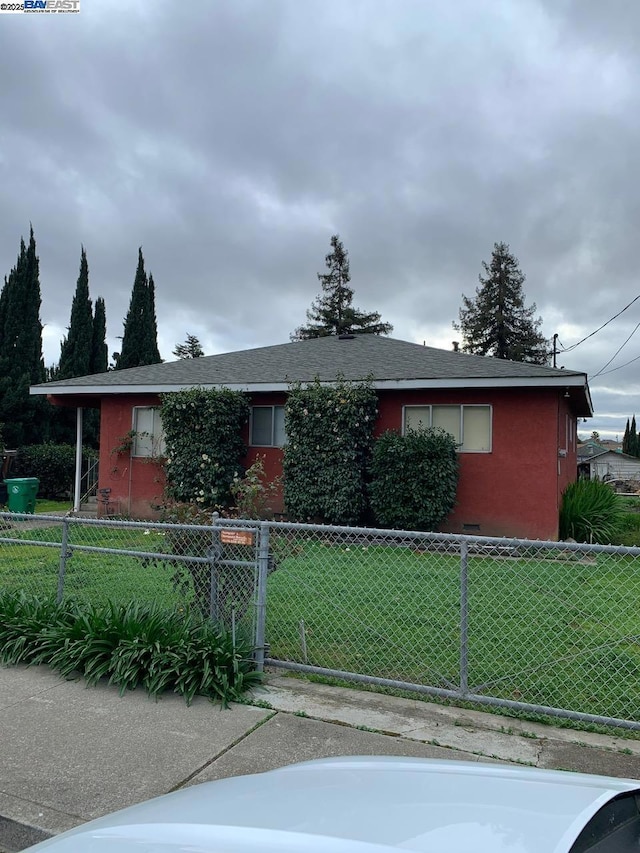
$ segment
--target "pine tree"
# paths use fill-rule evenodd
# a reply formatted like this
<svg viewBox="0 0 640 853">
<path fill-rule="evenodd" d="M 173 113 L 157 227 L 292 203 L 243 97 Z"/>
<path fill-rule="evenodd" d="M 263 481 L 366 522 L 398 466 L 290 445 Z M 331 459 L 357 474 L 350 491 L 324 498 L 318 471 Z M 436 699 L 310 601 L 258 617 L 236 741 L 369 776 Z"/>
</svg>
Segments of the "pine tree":
<svg viewBox="0 0 640 853">
<path fill-rule="evenodd" d="M 0 298 L 0 420 L 3 424 L 4 441 L 7 448 L 42 442 L 48 438 L 50 405 L 43 399 L 29 397 L 29 385 L 44 382 L 46 375 L 42 354 L 42 325 L 40 321 L 41 294 L 39 276 L 39 263 L 33 229 L 31 226 L 28 247 L 21 238 L 20 250 L 16 264 L 7 277 Z"/>
<path fill-rule="evenodd" d="M 330 241 L 332 250 L 324 259 L 329 272 L 322 274 L 318 272 L 318 278 L 321 283 L 322 291 L 306 313 L 309 325 L 298 327 L 291 336 L 291 340 L 304 340 L 332 335 L 354 333 L 389 334 L 393 328 L 391 324 L 381 322 L 381 316 L 378 312 L 364 313 L 352 306 L 354 291 L 349 285 L 350 277 L 348 254 L 338 236 L 333 234 Z"/>
<path fill-rule="evenodd" d="M 157 326 L 155 312 L 155 290 L 152 277 L 148 278 L 145 271 L 143 254 L 140 247 L 137 268 L 130 303 L 129 310 L 124 322 L 124 330 L 121 351 L 116 360 L 115 369 L 121 369 L 157 363 L 161 361 L 157 343 Z"/>
<path fill-rule="evenodd" d="M 104 299 L 98 296 L 95 303 L 92 331 L 91 352 L 89 370 L 90 374 L 106 372 L 108 368 L 108 349 L 106 341 L 106 311 Z"/>
<path fill-rule="evenodd" d="M 463 348 L 467 352 L 534 364 L 547 364 L 549 360 L 549 343 L 540 332 L 541 318 L 534 318 L 536 304 L 525 308 L 523 288 L 525 277 L 519 267 L 517 258 L 511 253 L 506 243 L 495 243 L 490 264 L 483 261 L 483 266 L 486 276 L 479 275 L 480 285 L 473 300 L 463 295 L 463 306 L 459 312 L 459 323 L 452 323 L 455 329 L 462 332 L 464 341 Z"/>
<path fill-rule="evenodd" d="M 172 354 L 180 359 L 192 359 L 204 356 L 204 351 L 197 336 L 188 334 L 185 342 L 181 344 L 176 344 Z"/>
<path fill-rule="evenodd" d="M 81 252 L 80 270 L 75 293 L 72 303 L 69 328 L 67 337 L 62 341 L 60 360 L 57 375 L 58 380 L 88 375 L 91 371 L 91 349 L 93 333 L 93 321 L 92 304 L 89 295 L 89 274 L 86 253 L 83 246 Z"/>
</svg>

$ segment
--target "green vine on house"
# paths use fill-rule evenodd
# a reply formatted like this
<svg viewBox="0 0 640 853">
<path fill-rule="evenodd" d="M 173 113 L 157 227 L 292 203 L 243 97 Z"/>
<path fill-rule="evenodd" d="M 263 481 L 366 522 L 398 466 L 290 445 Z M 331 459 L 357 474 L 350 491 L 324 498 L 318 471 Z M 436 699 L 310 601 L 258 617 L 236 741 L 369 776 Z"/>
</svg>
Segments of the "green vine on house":
<svg viewBox="0 0 640 853">
<path fill-rule="evenodd" d="M 192 503 L 202 507 L 227 506 L 231 498 L 230 486 L 234 478 L 243 474 L 241 461 L 247 452 L 242 433 L 249 416 L 249 405 L 244 394 L 226 389 L 212 390 L 195 388 L 162 395 L 160 411 L 165 438 L 167 496 L 176 501 Z"/>
<path fill-rule="evenodd" d="M 295 384 L 291 387 L 286 406 L 286 421 L 287 443 L 284 450 L 284 495 L 288 516 L 297 520 L 318 520 L 335 524 L 356 524 L 362 520 L 367 508 L 365 476 L 372 452 L 374 428 L 377 416 L 377 395 L 369 382 L 355 383 L 339 378 L 334 385 L 326 386 L 317 381 L 309 385 Z"/>
</svg>

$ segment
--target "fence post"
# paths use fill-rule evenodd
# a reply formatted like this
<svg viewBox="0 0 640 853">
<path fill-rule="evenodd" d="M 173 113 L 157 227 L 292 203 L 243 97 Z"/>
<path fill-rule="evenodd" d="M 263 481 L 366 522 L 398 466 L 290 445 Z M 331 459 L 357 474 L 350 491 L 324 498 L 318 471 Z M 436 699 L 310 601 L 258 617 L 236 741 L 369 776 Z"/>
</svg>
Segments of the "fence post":
<svg viewBox="0 0 640 853">
<path fill-rule="evenodd" d="M 468 694 L 468 542 L 462 539 L 460 554 L 460 690 L 463 695 Z"/>
<path fill-rule="evenodd" d="M 267 522 L 261 522 L 259 528 L 258 577 L 257 589 L 255 645 L 254 657 L 257 671 L 261 673 L 264 669 L 266 631 L 266 602 L 267 582 L 269 566 L 269 527 Z"/>
<path fill-rule="evenodd" d="M 69 528 L 69 521 L 65 516 L 63 519 L 60 560 L 56 600 L 59 605 L 63 597 L 67 558 L 71 555 L 68 548 Z"/>
<path fill-rule="evenodd" d="M 209 590 L 210 601 L 209 608 L 209 615 L 212 622 L 217 622 L 219 617 L 218 598 L 218 584 L 217 563 L 221 555 L 220 532 L 217 526 L 219 518 L 219 512 L 214 512 L 212 516 L 212 525 L 213 525 L 211 546 L 209 550 L 210 563 Z"/>
</svg>

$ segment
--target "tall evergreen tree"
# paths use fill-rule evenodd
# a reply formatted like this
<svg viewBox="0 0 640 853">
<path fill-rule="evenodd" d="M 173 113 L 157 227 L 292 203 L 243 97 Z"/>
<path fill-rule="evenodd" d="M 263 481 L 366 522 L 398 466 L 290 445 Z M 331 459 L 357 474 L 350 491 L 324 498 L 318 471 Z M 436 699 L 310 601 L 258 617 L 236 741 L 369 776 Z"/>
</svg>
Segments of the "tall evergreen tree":
<svg viewBox="0 0 640 853">
<path fill-rule="evenodd" d="M 115 364 L 115 369 L 121 369 L 157 363 L 161 361 L 157 343 L 157 326 L 155 312 L 155 290 L 153 280 L 148 278 L 145 270 L 143 254 L 140 247 L 137 268 L 130 303 L 129 310 L 124 322 L 124 331 L 121 350 Z"/>
<path fill-rule="evenodd" d="M 184 343 L 176 345 L 173 351 L 173 355 L 180 359 L 192 359 L 202 357 L 204 356 L 204 351 L 197 336 L 187 334 L 187 338 Z"/>
<path fill-rule="evenodd" d="M 107 370 L 106 323 L 104 300 L 100 298 L 96 300 L 94 317 L 89 291 L 89 273 L 86 253 L 83 246 L 81 250 L 80 270 L 75 293 L 72 304 L 68 336 L 62 341 L 60 362 L 55 374 L 55 379 L 65 379 L 103 372 Z M 59 407 L 52 411 L 52 438 L 59 443 L 76 443 L 76 410 Z M 87 409 L 84 414 L 84 429 L 83 442 L 87 445 L 98 446 L 99 438 L 100 412 L 96 409 Z"/>
<path fill-rule="evenodd" d="M 318 278 L 321 283 L 322 291 L 307 312 L 308 325 L 297 328 L 291 336 L 291 340 L 304 340 L 326 336 L 353 333 L 389 334 L 393 329 L 391 324 L 381 322 L 381 316 L 378 312 L 364 313 L 353 307 L 352 302 L 354 294 L 353 289 L 349 287 L 350 275 L 348 253 L 337 235 L 333 235 L 330 242 L 332 250 L 325 258 L 328 273 L 318 273 Z"/>
<path fill-rule="evenodd" d="M 21 238 L 20 251 L 15 266 L 7 277 L 0 297 L 0 420 L 3 424 L 5 446 L 13 447 L 40 442 L 48 438 L 49 416 L 49 406 L 45 400 L 29 397 L 29 385 L 44 382 L 46 377 L 42 353 L 42 325 L 40 321 L 41 294 L 39 276 L 39 262 L 33 230 L 31 226 L 28 247 Z"/>
<path fill-rule="evenodd" d="M 630 456 L 640 456 L 640 441 L 638 437 L 635 414 L 634 414 L 631 421 L 629 433 L 628 451 Z"/>
<path fill-rule="evenodd" d="M 473 300 L 463 295 L 463 306 L 459 312 L 459 323 L 453 322 L 454 329 L 463 332 L 463 350 L 471 353 L 543 365 L 549 362 L 549 344 L 540 331 L 541 318 L 535 318 L 536 304 L 526 307 L 523 290 L 525 278 L 519 267 L 518 260 L 510 251 L 506 242 L 495 243 L 490 264 L 482 262 L 485 274 L 479 276 L 480 285 Z"/>
<path fill-rule="evenodd" d="M 629 446 L 630 430 L 630 426 L 629 419 L 627 419 L 622 444 L 622 452 L 629 455 Z"/>
<path fill-rule="evenodd" d="M 58 379 L 65 379 L 87 375 L 91 372 L 91 352 L 93 333 L 93 321 L 92 304 L 89 294 L 89 274 L 86 253 L 83 246 L 81 252 L 80 269 L 75 293 L 72 303 L 68 334 L 61 344 L 61 352 L 58 370 Z"/>
<path fill-rule="evenodd" d="M 106 341 L 106 311 L 104 299 L 101 297 L 97 297 L 95 304 L 92 330 L 91 353 L 89 369 L 90 374 L 106 372 L 108 368 L 108 347 Z"/>
<path fill-rule="evenodd" d="M 147 330 L 147 349 L 149 360 L 147 363 L 159 363 L 162 361 L 159 351 L 157 341 L 157 322 L 155 306 L 155 286 L 152 274 L 149 273 L 147 293 L 147 311 L 148 315 Z"/>
</svg>

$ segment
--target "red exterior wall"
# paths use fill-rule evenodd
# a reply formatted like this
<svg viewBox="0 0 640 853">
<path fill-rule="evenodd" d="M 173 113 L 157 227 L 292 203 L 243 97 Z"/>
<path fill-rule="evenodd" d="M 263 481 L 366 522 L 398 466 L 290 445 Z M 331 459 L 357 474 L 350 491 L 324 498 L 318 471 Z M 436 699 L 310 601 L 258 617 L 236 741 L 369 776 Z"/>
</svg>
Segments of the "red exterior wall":
<svg viewBox="0 0 640 853">
<path fill-rule="evenodd" d="M 99 504 L 102 514 L 123 514 L 138 518 L 152 518 L 158 515 L 156 508 L 162 498 L 164 483 L 164 470 L 151 460 L 132 457 L 129 452 L 117 454 L 113 450 L 121 445 L 123 439 L 132 428 L 132 410 L 134 406 L 154 406 L 159 404 L 159 397 L 151 395 L 103 396 L 101 407 L 99 489 L 110 489 L 107 506 Z"/>
<path fill-rule="evenodd" d="M 274 491 L 269 500 L 270 508 L 277 516 L 284 513 L 284 503 L 282 479 L 282 471 L 283 449 L 273 447 L 249 447 L 243 463 L 247 469 L 258 457 L 262 457 L 266 477 L 270 483 L 279 477 L 278 486 Z M 254 394 L 250 401 L 252 405 L 284 405 L 286 401 L 286 393 Z M 248 446 L 249 438 L 249 426 L 247 425 L 244 435 L 245 442 Z"/>
<path fill-rule="evenodd" d="M 381 396 L 377 432 L 401 428 L 403 406 L 424 404 L 480 404 L 492 406 L 492 451 L 488 453 L 459 453 L 460 473 L 456 507 L 442 526 L 443 531 L 448 532 L 541 539 L 557 539 L 560 496 L 566 485 L 576 478 L 575 422 L 572 448 L 566 448 L 565 438 L 568 410 L 561 392 L 545 389 L 472 390 L 389 392 Z M 559 448 L 569 450 L 566 457 L 559 457 Z"/>
<path fill-rule="evenodd" d="M 558 510 L 562 491 L 576 476 L 576 428 L 563 393 L 548 389 L 490 389 L 480 390 L 420 391 L 408 392 L 390 391 L 380 393 L 378 434 L 388 429 L 401 429 L 403 405 L 450 404 L 483 404 L 492 406 L 492 451 L 488 453 L 460 453 L 460 475 L 456 507 L 441 529 L 450 532 L 546 539 L 556 539 L 558 534 Z M 163 488 L 163 472 L 154 462 L 110 453 L 132 426 L 132 407 L 138 405 L 157 405 L 157 397 L 141 395 L 104 397 L 102 401 L 99 488 L 110 488 L 111 510 L 139 517 L 154 517 L 153 507 L 160 501 Z M 263 456 L 266 475 L 272 479 L 282 474 L 282 452 L 279 448 L 250 448 L 244 463 L 247 467 L 259 456 Z M 253 395 L 252 404 L 281 405 L 285 400 L 284 394 Z M 283 509 L 281 491 L 271 506 L 277 513 Z M 248 441 L 248 426 L 244 438 Z"/>
</svg>

